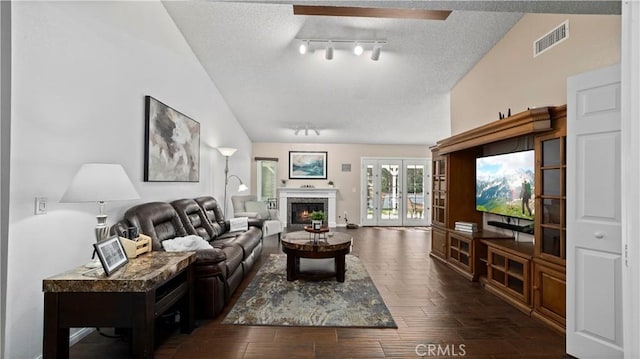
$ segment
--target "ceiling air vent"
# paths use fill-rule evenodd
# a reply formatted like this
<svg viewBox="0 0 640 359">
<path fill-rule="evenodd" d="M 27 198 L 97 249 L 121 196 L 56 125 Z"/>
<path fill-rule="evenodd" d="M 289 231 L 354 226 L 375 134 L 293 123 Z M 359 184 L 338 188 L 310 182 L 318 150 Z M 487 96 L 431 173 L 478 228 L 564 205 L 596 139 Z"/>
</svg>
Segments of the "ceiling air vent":
<svg viewBox="0 0 640 359">
<path fill-rule="evenodd" d="M 560 43 L 569 37 L 569 23 L 567 19 L 566 21 L 548 33 L 544 35 L 533 43 L 533 56 L 535 57 L 539 55 Z"/>
</svg>

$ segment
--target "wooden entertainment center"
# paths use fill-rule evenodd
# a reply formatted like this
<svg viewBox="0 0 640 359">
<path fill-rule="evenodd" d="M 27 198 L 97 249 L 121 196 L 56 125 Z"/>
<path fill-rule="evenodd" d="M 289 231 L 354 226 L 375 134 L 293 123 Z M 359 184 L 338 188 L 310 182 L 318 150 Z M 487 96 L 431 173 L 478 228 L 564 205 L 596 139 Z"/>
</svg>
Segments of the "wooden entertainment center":
<svg viewBox="0 0 640 359">
<path fill-rule="evenodd" d="M 565 278 L 566 164 L 565 159 L 566 137 L 566 106 L 531 109 L 442 140 L 432 147 L 432 238 L 430 255 L 446 264 L 451 268 L 470 280 L 482 283 L 487 290 L 503 299 L 525 313 L 540 320 L 561 332 L 565 332 Z M 485 229 L 484 214 L 475 209 L 475 185 L 476 157 L 530 149 L 535 149 L 535 178 L 534 187 L 535 213 L 533 241 L 516 240 L 516 236 Z M 478 223 L 478 232 L 470 233 L 455 230 L 455 223 L 459 221 Z"/>
</svg>

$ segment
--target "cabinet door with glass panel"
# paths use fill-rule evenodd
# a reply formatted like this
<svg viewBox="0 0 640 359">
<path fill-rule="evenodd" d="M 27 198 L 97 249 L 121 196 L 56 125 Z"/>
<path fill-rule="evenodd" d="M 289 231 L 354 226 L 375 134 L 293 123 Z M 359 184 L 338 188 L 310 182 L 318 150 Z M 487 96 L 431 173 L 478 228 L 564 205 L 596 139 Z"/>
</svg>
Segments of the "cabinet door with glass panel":
<svg viewBox="0 0 640 359">
<path fill-rule="evenodd" d="M 565 151 L 566 145 L 566 139 L 565 134 L 554 133 L 536 138 L 536 219 L 536 235 L 535 256 L 564 266 L 566 258 L 566 215 L 565 211 L 566 199 L 566 187 L 565 183 L 566 171 Z"/>
<path fill-rule="evenodd" d="M 432 152 L 432 223 L 436 225 L 446 226 L 446 177 L 446 157 L 438 155 L 437 149 Z"/>
</svg>

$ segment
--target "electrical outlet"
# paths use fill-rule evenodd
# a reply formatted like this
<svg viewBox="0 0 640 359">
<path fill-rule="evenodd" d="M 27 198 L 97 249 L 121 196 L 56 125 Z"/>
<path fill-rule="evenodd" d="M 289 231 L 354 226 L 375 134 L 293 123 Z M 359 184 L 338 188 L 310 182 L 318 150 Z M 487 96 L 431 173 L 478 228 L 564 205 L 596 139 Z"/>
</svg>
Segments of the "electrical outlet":
<svg viewBox="0 0 640 359">
<path fill-rule="evenodd" d="M 45 197 L 36 197 L 35 200 L 35 214 L 37 215 L 46 214 L 47 212 L 47 198 Z"/>
</svg>

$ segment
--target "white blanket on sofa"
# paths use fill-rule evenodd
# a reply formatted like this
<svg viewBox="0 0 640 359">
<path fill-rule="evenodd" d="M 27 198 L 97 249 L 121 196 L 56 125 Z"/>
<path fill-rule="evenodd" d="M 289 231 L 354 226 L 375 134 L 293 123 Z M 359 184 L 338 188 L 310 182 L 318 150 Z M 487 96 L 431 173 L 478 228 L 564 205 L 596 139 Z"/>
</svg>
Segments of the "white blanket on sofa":
<svg viewBox="0 0 640 359">
<path fill-rule="evenodd" d="M 171 239 L 162 241 L 162 245 L 166 252 L 172 252 L 193 251 L 203 249 L 208 249 L 213 248 L 209 243 L 199 236 L 193 235 L 189 235 L 184 237 L 178 237 Z"/>
</svg>

